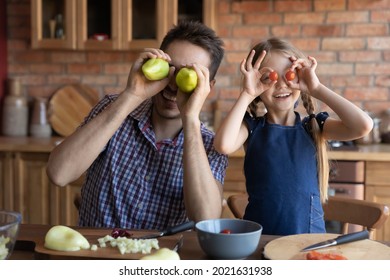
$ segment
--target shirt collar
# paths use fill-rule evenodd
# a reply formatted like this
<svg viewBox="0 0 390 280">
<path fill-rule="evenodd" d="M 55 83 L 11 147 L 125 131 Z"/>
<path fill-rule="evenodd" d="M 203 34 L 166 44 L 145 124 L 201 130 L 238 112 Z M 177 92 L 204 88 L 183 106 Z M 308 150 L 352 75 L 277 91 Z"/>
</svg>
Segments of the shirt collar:
<svg viewBox="0 0 390 280">
<path fill-rule="evenodd" d="M 134 111 L 130 113 L 130 116 L 141 123 L 144 124 L 147 122 L 151 123 L 151 116 L 152 106 L 153 104 L 151 99 L 147 99 L 137 107 Z"/>
</svg>

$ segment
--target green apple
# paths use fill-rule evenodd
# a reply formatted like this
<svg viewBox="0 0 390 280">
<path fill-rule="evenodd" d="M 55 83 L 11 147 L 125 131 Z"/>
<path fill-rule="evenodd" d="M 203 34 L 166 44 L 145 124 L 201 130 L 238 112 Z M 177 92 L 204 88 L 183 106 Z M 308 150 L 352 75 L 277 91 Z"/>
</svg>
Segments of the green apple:
<svg viewBox="0 0 390 280">
<path fill-rule="evenodd" d="M 163 79 L 167 77 L 169 73 L 169 65 L 167 61 L 160 58 L 151 58 L 144 63 L 142 67 L 142 71 L 147 79 L 150 80 L 154 81 Z"/>
<path fill-rule="evenodd" d="M 167 248 L 162 248 L 153 253 L 145 256 L 140 259 L 141 260 L 180 260 L 180 258 L 179 254 L 175 251 L 171 250 Z"/>
<path fill-rule="evenodd" d="M 52 227 L 47 233 L 45 237 L 45 241 L 44 246 L 49 249 L 53 250 L 62 251 L 77 251 L 81 249 L 89 249 L 90 245 L 88 241 L 82 234 L 75 230 L 66 226 L 58 225 Z"/>
<path fill-rule="evenodd" d="M 182 92 L 189 93 L 193 91 L 196 88 L 198 79 L 197 74 L 194 70 L 186 67 L 182 67 L 179 71 L 176 76 L 176 83 L 179 88 Z"/>
</svg>

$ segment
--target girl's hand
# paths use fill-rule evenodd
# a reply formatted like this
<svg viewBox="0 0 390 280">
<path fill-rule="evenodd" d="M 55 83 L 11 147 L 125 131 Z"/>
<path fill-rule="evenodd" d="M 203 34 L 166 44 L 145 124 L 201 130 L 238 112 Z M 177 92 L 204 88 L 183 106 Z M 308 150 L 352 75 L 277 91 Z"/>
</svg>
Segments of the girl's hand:
<svg viewBox="0 0 390 280">
<path fill-rule="evenodd" d="M 127 83 L 126 88 L 124 92 L 129 93 L 135 95 L 141 99 L 141 100 L 145 100 L 153 96 L 159 92 L 167 86 L 169 82 L 170 77 L 172 77 L 174 72 L 174 67 L 170 67 L 170 72 L 167 78 L 161 80 L 155 81 L 151 81 L 147 80 L 141 70 L 143 63 L 147 60 L 151 58 L 160 58 L 170 62 L 171 60 L 170 56 L 162 51 L 162 50 L 150 48 L 146 48 L 140 55 L 136 61 L 134 62 L 129 74 Z"/>
<path fill-rule="evenodd" d="M 298 77 L 297 82 L 292 81 L 288 82 L 289 86 L 292 88 L 300 90 L 311 95 L 315 97 L 316 90 L 321 84 L 315 72 L 317 66 L 317 62 L 314 57 L 308 56 L 309 61 L 303 59 L 299 59 L 291 58 L 293 63 L 291 67 L 292 71 L 296 70 Z"/>
<path fill-rule="evenodd" d="M 252 67 L 253 58 L 256 52 L 253 49 L 249 55 L 248 59 L 245 59 L 241 62 L 240 69 L 244 77 L 242 93 L 246 93 L 253 99 L 261 95 L 265 91 L 272 87 L 277 81 L 269 81 L 263 84 L 262 77 L 266 72 L 272 72 L 272 69 L 267 68 L 263 68 L 259 70 L 261 64 L 266 54 L 266 51 L 263 51 L 256 61 Z"/>
</svg>

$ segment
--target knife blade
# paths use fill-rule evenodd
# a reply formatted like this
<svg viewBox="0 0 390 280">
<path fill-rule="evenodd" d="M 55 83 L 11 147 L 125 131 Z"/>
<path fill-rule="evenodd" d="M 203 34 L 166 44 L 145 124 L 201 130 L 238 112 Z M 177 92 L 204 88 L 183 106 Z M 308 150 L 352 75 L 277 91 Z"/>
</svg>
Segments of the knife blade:
<svg viewBox="0 0 390 280">
<path fill-rule="evenodd" d="M 193 228 L 195 223 L 192 221 L 187 221 L 187 222 L 171 227 L 159 232 L 147 235 L 138 237 L 134 237 L 134 238 L 141 239 L 146 239 L 159 238 L 159 237 L 172 235 L 183 231 L 188 230 Z"/>
<path fill-rule="evenodd" d="M 362 231 L 356 232 L 339 236 L 339 237 L 314 244 L 307 247 L 301 250 L 301 252 L 302 252 L 319 249 L 328 247 L 347 243 L 351 242 L 365 239 L 369 238 L 369 233 L 366 229 Z"/>
</svg>

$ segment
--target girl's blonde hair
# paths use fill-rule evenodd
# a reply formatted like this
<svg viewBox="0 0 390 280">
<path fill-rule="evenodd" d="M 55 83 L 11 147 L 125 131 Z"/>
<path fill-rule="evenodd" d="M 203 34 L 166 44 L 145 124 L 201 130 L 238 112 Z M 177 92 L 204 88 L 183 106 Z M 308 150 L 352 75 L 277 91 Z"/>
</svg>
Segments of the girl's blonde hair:
<svg viewBox="0 0 390 280">
<path fill-rule="evenodd" d="M 315 117 L 315 104 L 311 96 L 307 93 L 301 91 L 301 99 L 308 115 L 309 115 L 308 130 L 315 143 L 316 148 L 318 180 L 321 199 L 322 202 L 326 202 L 328 195 L 329 164 L 327 149 L 327 142 L 323 136 L 319 125 Z M 296 48 L 288 42 L 277 38 L 270 38 L 255 45 L 251 50 L 255 50 L 255 55 L 253 59 L 253 65 L 264 49 L 267 53 L 266 57 L 269 56 L 271 51 L 284 53 L 291 57 L 306 59 L 306 56 Z M 253 116 L 258 116 L 257 112 L 261 101 L 260 97 L 258 97 L 248 106 L 249 113 Z"/>
</svg>

